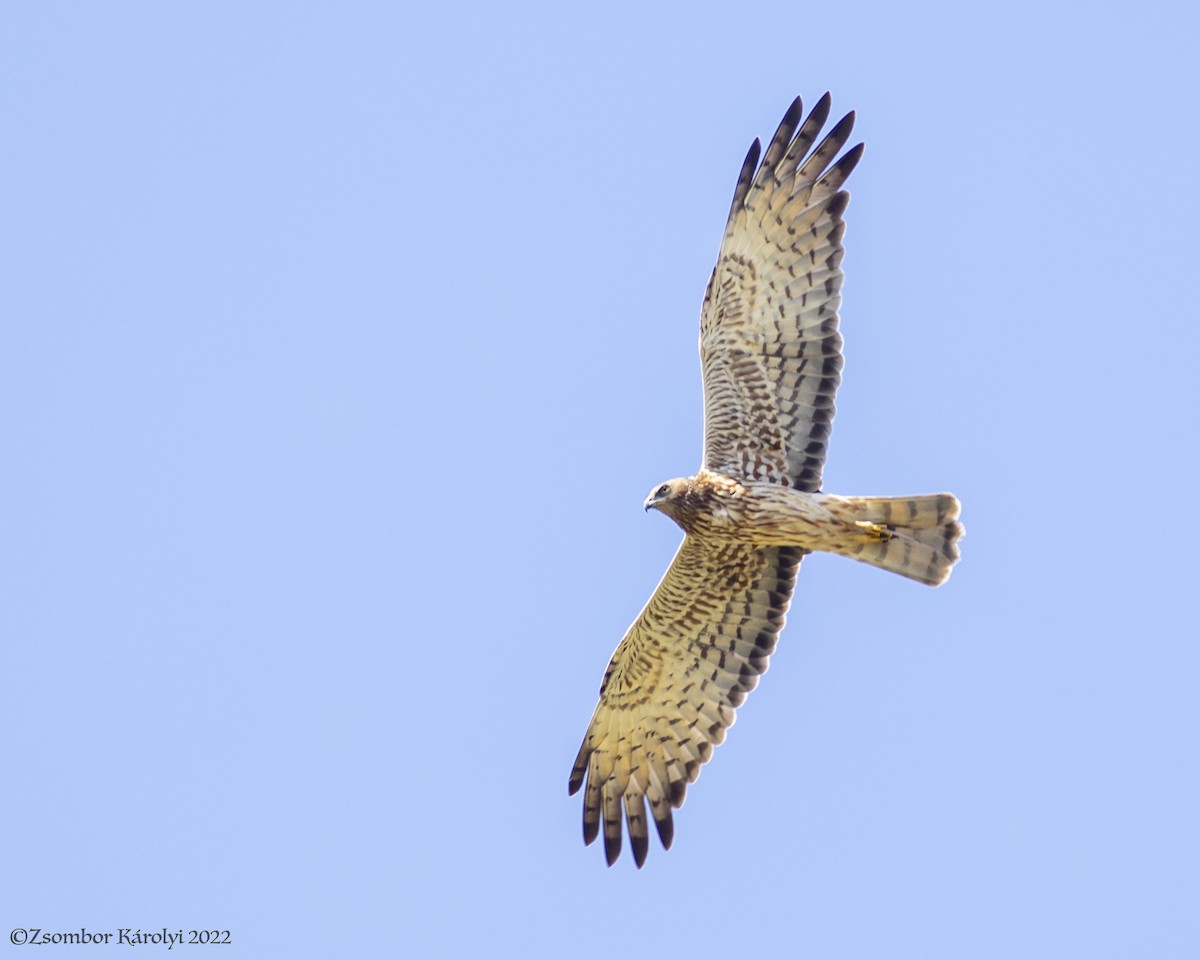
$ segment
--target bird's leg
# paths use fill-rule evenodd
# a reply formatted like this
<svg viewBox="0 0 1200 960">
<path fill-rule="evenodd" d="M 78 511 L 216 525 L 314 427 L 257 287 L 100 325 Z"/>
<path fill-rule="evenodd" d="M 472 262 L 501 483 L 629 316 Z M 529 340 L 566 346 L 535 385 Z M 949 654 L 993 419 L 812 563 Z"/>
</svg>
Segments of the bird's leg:
<svg viewBox="0 0 1200 960">
<path fill-rule="evenodd" d="M 868 540 L 886 543 L 892 539 L 893 531 L 890 527 L 868 521 L 856 521 L 855 526 L 865 535 Z"/>
</svg>

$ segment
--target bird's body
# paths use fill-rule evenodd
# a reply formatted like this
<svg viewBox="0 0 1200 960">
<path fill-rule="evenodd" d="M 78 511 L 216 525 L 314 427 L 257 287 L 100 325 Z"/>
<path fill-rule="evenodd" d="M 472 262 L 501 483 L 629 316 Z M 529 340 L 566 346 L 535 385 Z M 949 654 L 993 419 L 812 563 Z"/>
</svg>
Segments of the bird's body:
<svg viewBox="0 0 1200 960">
<path fill-rule="evenodd" d="M 861 156 L 861 143 L 833 161 L 849 137 L 854 115 L 849 114 L 814 148 L 831 106 L 826 93 L 803 123 L 799 97 L 793 102 L 759 165 L 760 145 L 756 139 L 743 165 L 715 269 L 706 290 L 700 325 L 700 357 L 704 383 L 705 431 L 701 470 L 656 487 L 644 504 L 671 517 L 686 533 L 683 542 L 658 587 L 615 651 L 601 686 L 600 699 L 572 770 L 569 792 L 584 788 L 584 839 L 590 844 L 602 830 L 609 865 L 620 855 L 623 814 L 636 864 L 642 866 L 648 847 L 647 803 L 665 848 L 673 839 L 672 807 L 676 809 L 767 665 L 785 619 L 800 561 L 813 550 L 840 554 L 934 586 L 945 581 L 958 557 L 959 503 L 950 493 L 893 498 L 841 497 L 821 492 L 821 477 L 843 363 L 838 314 L 847 194 L 840 189 Z"/>
<path fill-rule="evenodd" d="M 959 554 L 955 544 L 963 529 L 956 522 L 960 506 L 951 494 L 939 494 L 897 498 L 844 497 L 819 493 L 811 494 L 765 481 L 740 481 L 701 469 L 696 475 L 663 484 L 647 501 L 646 507 L 658 509 L 676 522 L 688 535 L 770 547 L 797 547 L 804 550 L 830 552 L 878 566 L 933 586 L 944 582 Z M 666 495 L 656 495 L 666 487 Z"/>
</svg>

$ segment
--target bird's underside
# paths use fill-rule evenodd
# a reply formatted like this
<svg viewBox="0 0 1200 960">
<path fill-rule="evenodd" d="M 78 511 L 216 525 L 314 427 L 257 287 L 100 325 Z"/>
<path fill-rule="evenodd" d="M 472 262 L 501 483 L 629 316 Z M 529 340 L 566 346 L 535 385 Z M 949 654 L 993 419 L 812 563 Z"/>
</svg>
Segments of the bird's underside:
<svg viewBox="0 0 1200 960">
<path fill-rule="evenodd" d="M 666 483 L 648 498 L 647 505 L 669 515 L 689 536 L 765 547 L 786 546 L 841 555 L 935 586 L 945 581 L 958 557 L 957 541 L 962 533 L 957 499 L 948 493 L 895 498 L 845 497 L 800 491 L 775 483 L 737 480 L 704 470 L 694 476 Z"/>
<path fill-rule="evenodd" d="M 643 865 L 648 849 L 648 806 L 664 848 L 673 842 L 673 812 L 734 719 L 734 712 L 766 668 L 784 621 L 800 560 L 810 551 L 834 552 L 934 586 L 945 581 L 958 557 L 959 503 L 950 493 L 903 497 L 838 497 L 818 492 L 843 361 L 839 319 L 843 218 L 849 195 L 840 189 L 861 156 L 861 143 L 833 162 L 851 133 L 853 114 L 848 115 L 814 148 L 831 106 L 827 93 L 801 125 L 801 100 L 794 100 L 759 165 L 760 145 L 756 140 L 743 165 L 722 244 L 702 309 L 700 347 L 705 403 L 705 437 L 701 471 L 657 486 L 644 504 L 673 518 L 686 536 L 660 584 L 619 645 L 603 678 L 600 699 L 570 776 L 570 794 L 584 786 L 584 840 L 590 844 L 603 829 L 606 858 L 611 866 L 621 851 L 623 817 L 637 866 Z"/>
</svg>

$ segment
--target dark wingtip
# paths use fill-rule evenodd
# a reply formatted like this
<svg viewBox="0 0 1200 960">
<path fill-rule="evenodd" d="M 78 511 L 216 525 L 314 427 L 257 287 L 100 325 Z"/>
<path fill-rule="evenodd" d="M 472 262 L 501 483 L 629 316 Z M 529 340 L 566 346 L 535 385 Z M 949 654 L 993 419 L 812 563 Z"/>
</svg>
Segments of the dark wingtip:
<svg viewBox="0 0 1200 960">
<path fill-rule="evenodd" d="M 632 852 L 637 869 L 642 868 L 646 860 L 648 851 L 648 838 L 644 833 L 630 838 Z"/>
<path fill-rule="evenodd" d="M 761 141 L 755 137 L 744 160 L 737 182 L 729 213 L 729 221 L 733 220 L 736 216 L 740 206 L 743 204 L 752 184 L 761 153 Z"/>
<path fill-rule="evenodd" d="M 836 190 L 844 184 L 856 167 L 861 159 L 864 151 L 864 144 L 860 143 L 846 152 L 840 159 L 821 176 L 820 182 L 827 185 Z"/>
<path fill-rule="evenodd" d="M 665 851 L 670 849 L 673 841 L 674 833 L 673 818 L 670 809 L 668 808 L 665 815 L 662 819 L 655 819 L 656 828 L 662 845 Z"/>
<path fill-rule="evenodd" d="M 808 143 L 814 142 L 821 129 L 827 121 L 832 108 L 832 100 L 830 95 L 827 91 L 815 104 L 804 124 L 803 132 Z"/>
<path fill-rule="evenodd" d="M 827 204 L 826 209 L 830 217 L 834 220 L 841 218 L 844 214 L 848 206 L 850 198 L 850 194 L 846 191 L 839 191 L 830 198 Z"/>
<path fill-rule="evenodd" d="M 672 807 L 677 808 L 681 807 L 685 801 L 687 785 L 687 781 L 683 780 L 677 780 L 670 783 L 668 790 L 668 794 Z"/>
<path fill-rule="evenodd" d="M 803 113 L 803 104 L 801 96 L 796 96 L 787 110 L 780 125 L 782 127 L 786 125 L 793 128 L 798 125 Z"/>
<path fill-rule="evenodd" d="M 844 143 L 849 137 L 853 129 L 856 117 L 855 111 L 851 110 L 846 115 L 841 118 L 824 139 L 823 143 Z"/>
<path fill-rule="evenodd" d="M 582 757 L 582 750 L 581 755 L 576 761 L 572 769 L 568 784 L 569 797 L 575 795 L 583 784 L 587 767 L 586 764 L 586 759 Z"/>
<path fill-rule="evenodd" d="M 817 127 L 823 127 L 832 109 L 832 100 L 830 92 L 826 91 L 818 100 L 814 105 L 810 113 L 809 123 L 815 118 L 817 121 Z"/>
<path fill-rule="evenodd" d="M 796 97 L 785 113 L 772 137 L 762 162 L 763 170 L 773 172 L 779 163 L 783 159 L 794 136 L 803 114 L 803 105 L 800 97 Z"/>
<path fill-rule="evenodd" d="M 605 855 L 607 866 L 612 867 L 620 856 L 622 842 L 620 831 L 613 837 L 606 832 L 604 839 Z"/>
<path fill-rule="evenodd" d="M 589 747 L 590 735 L 585 737 L 574 762 L 568 784 L 569 796 L 573 796 L 581 787 L 585 779 L 592 751 Z"/>
<path fill-rule="evenodd" d="M 846 177 L 855 168 L 860 161 L 865 150 L 865 143 L 860 142 L 847 151 L 839 163 L 845 171 Z"/>
<path fill-rule="evenodd" d="M 752 170 L 756 167 L 760 156 L 762 147 L 760 138 L 756 137 L 753 141 L 744 160 L 744 167 L 748 167 Z"/>
</svg>

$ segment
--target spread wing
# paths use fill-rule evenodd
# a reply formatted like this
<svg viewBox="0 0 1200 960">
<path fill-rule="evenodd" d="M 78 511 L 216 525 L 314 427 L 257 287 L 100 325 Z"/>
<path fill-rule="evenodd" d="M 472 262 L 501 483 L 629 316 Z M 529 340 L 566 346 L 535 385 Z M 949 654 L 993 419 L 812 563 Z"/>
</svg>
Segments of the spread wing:
<svg viewBox="0 0 1200 960">
<path fill-rule="evenodd" d="M 600 700 L 575 763 L 568 788 L 574 795 L 586 781 L 583 817 L 584 843 L 593 843 L 603 822 L 605 855 L 610 866 L 620 854 L 623 810 L 636 865 L 644 864 L 648 843 L 647 800 L 663 846 L 669 849 L 673 836 L 672 809 L 682 805 L 686 790 L 734 720 L 734 712 L 765 670 L 783 624 L 803 549 L 764 548 L 687 536 L 657 589 L 616 650 L 602 682 Z"/>
<path fill-rule="evenodd" d="M 772 481 L 811 493 L 819 490 L 842 365 L 842 339 L 838 330 L 845 209 L 850 195 L 840 189 L 862 155 L 861 143 L 830 165 L 851 134 L 855 114 L 849 113 L 811 153 L 831 106 L 826 93 L 801 126 L 802 106 L 798 97 L 784 117 L 759 166 L 760 143 L 755 140 L 742 167 L 723 240 L 702 310 L 700 347 L 705 403 L 704 467 L 736 479 Z"/>
</svg>

